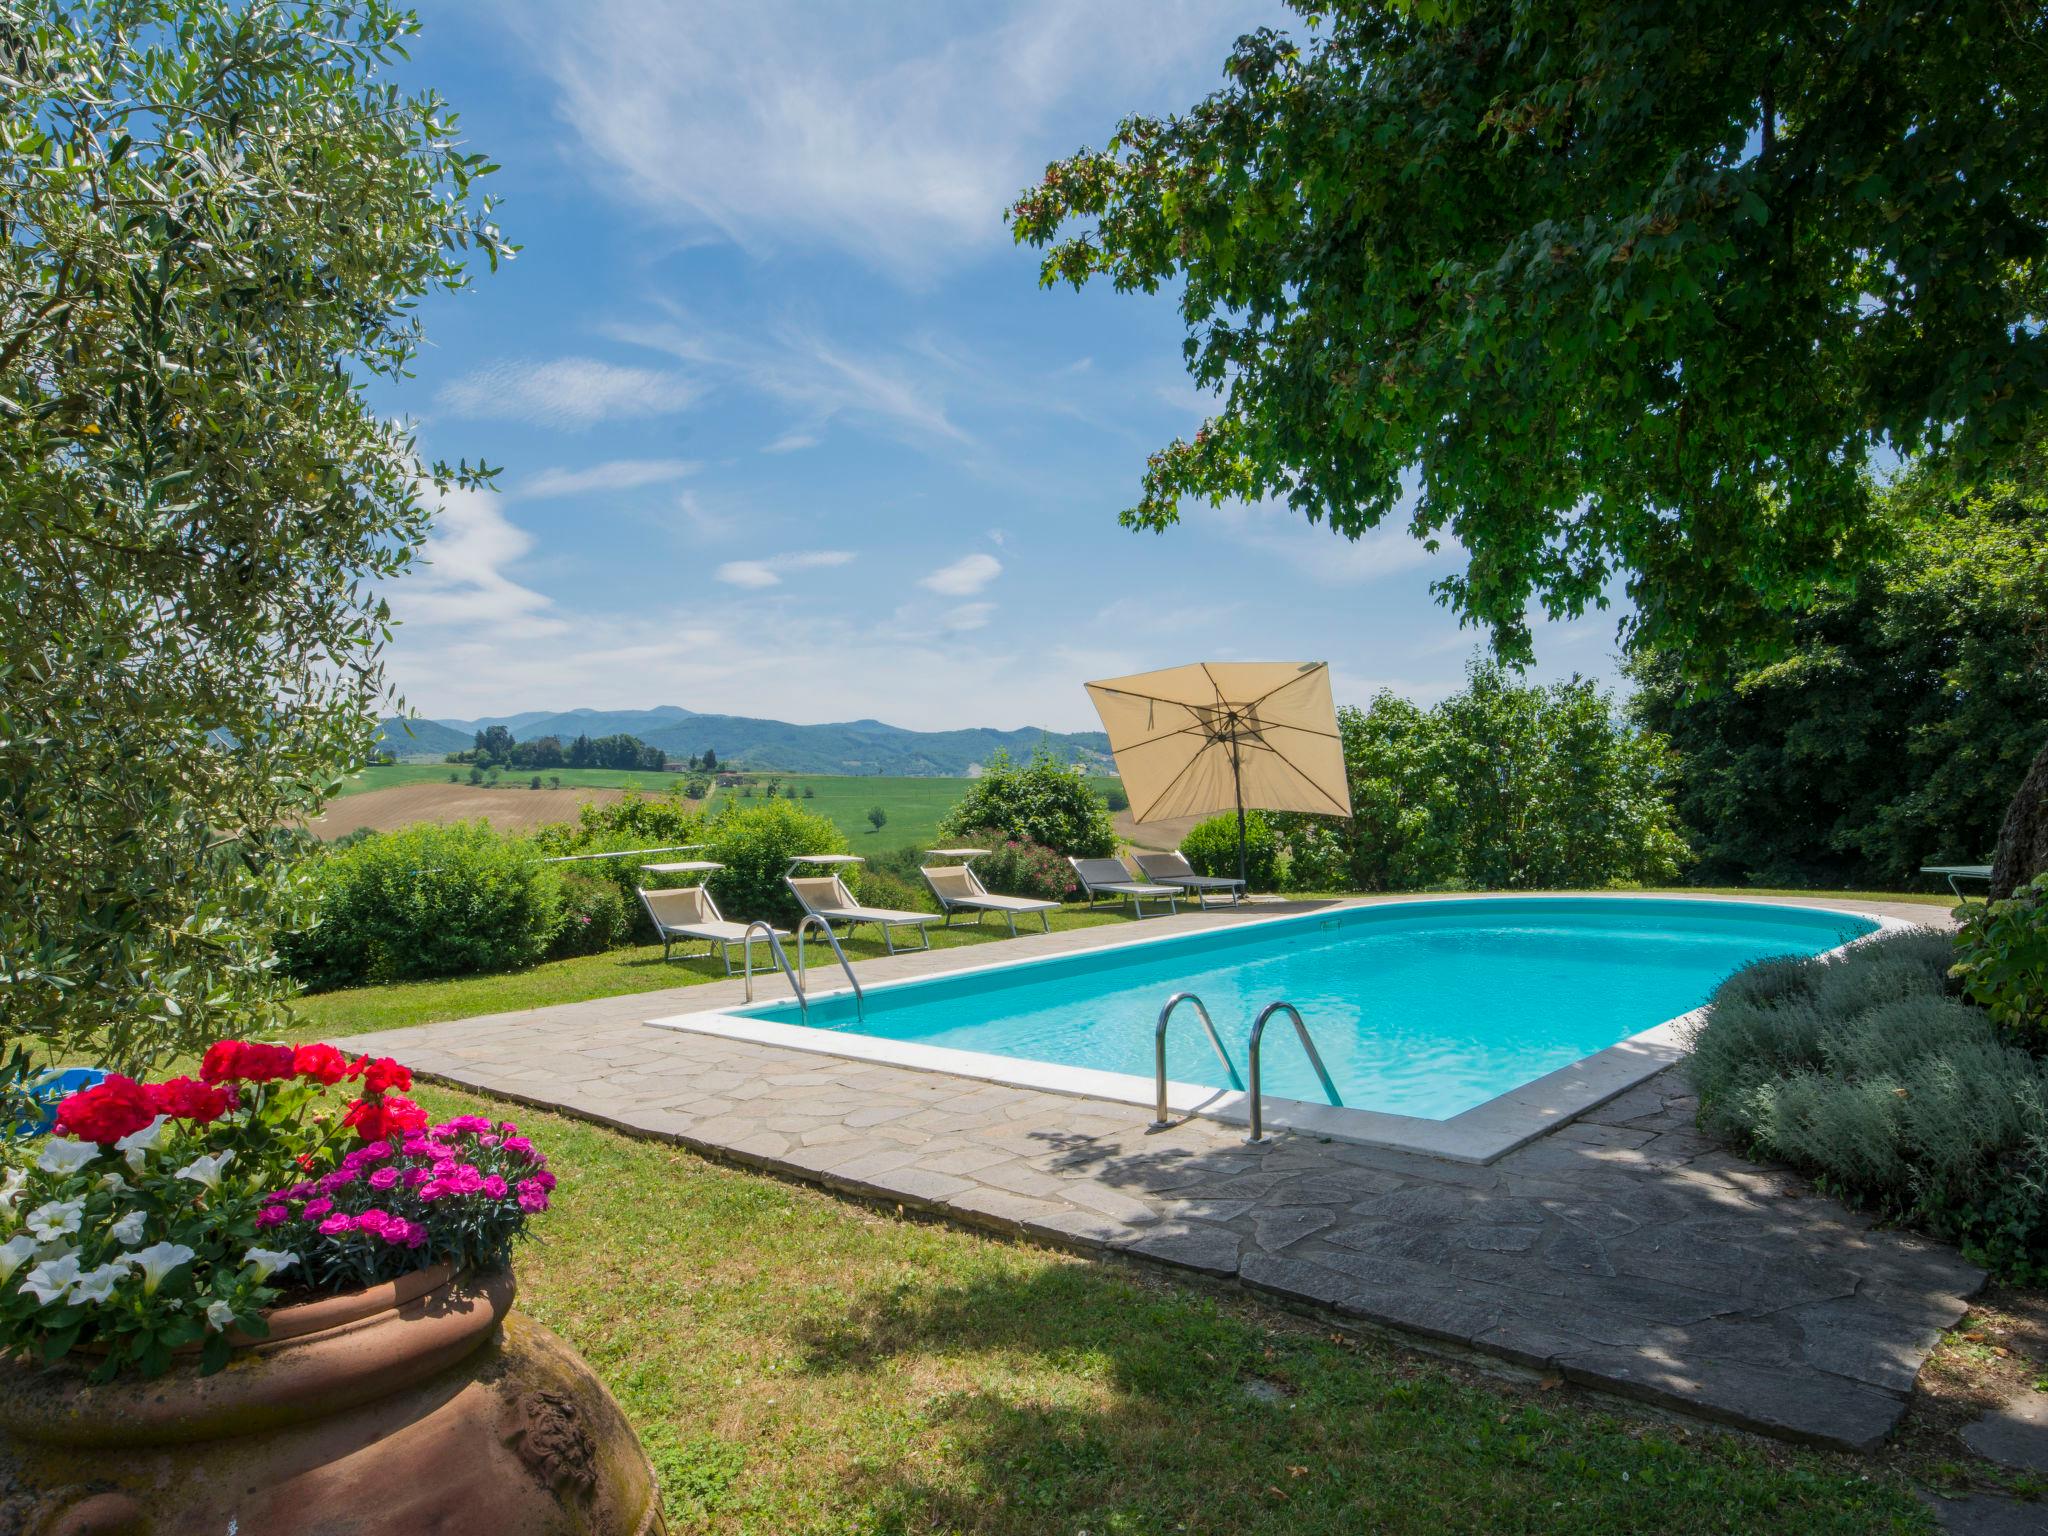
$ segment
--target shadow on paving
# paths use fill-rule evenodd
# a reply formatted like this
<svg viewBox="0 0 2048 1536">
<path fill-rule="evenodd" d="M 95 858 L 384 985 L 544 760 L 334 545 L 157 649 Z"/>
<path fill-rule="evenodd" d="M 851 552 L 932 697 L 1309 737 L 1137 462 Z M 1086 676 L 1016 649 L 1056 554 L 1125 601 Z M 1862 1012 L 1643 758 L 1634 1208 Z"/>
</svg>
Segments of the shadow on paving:
<svg viewBox="0 0 2048 1536">
<path fill-rule="evenodd" d="M 1943 1244 L 1873 1228 L 1870 1219 L 1808 1194 L 1793 1176 L 1736 1158 L 1690 1127 L 1690 1100 L 1668 1076 L 1490 1166 L 1461 1165 L 1392 1151 L 1288 1137 L 1262 1149 L 1233 1144 L 1195 1149 L 1036 1131 L 1032 1165 L 1068 1182 L 1067 1199 L 1083 1201 L 1090 1186 L 1141 1199 L 1157 1213 L 1151 1221 L 1091 1234 L 1088 1219 L 1040 1222 L 1133 1254 L 1240 1280 L 1249 1287 L 1492 1354 L 1602 1388 L 1819 1444 L 1874 1449 L 1898 1422 L 1921 1361 L 1982 1277 Z"/>
</svg>

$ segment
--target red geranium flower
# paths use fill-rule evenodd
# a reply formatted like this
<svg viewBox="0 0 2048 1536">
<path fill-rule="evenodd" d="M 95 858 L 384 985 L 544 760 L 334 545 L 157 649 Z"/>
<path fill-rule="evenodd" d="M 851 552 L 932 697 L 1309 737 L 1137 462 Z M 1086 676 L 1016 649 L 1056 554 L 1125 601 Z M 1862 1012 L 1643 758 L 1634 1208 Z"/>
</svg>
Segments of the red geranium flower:
<svg viewBox="0 0 2048 1536">
<path fill-rule="evenodd" d="M 408 1099 L 400 1097 L 367 1096 L 352 1103 L 344 1114 L 343 1123 L 354 1130 L 359 1138 L 366 1142 L 385 1140 L 389 1137 L 423 1129 L 427 1123 L 426 1112 Z"/>
<path fill-rule="evenodd" d="M 231 1087 L 204 1083 L 189 1077 L 179 1077 L 159 1084 L 149 1085 L 146 1090 L 154 1113 L 208 1125 L 237 1104 L 237 1095 Z"/>
<path fill-rule="evenodd" d="M 348 1073 L 349 1063 L 344 1054 L 331 1044 L 316 1043 L 297 1046 L 293 1056 L 293 1074 L 326 1085 L 337 1083 Z"/>
<path fill-rule="evenodd" d="M 147 1090 L 137 1081 L 119 1074 L 111 1074 L 100 1083 L 67 1097 L 58 1106 L 55 1121 L 57 1131 L 106 1146 L 150 1124 L 156 1113 Z"/>
<path fill-rule="evenodd" d="M 394 1088 L 408 1092 L 414 1083 L 409 1069 L 390 1057 L 381 1057 L 367 1063 L 363 1075 L 364 1092 L 368 1095 L 379 1095 Z"/>
<path fill-rule="evenodd" d="M 291 1047 L 222 1039 L 209 1047 L 202 1060 L 200 1075 L 205 1082 L 241 1081 L 266 1082 L 290 1076 L 293 1071 L 295 1053 Z"/>
</svg>

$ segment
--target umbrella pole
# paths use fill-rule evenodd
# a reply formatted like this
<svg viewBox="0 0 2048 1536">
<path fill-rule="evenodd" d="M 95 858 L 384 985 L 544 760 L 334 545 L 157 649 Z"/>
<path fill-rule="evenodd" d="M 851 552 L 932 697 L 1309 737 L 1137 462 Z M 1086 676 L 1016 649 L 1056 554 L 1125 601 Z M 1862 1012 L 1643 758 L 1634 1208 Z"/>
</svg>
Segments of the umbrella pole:
<svg viewBox="0 0 2048 1536">
<path fill-rule="evenodd" d="M 1233 775 L 1238 837 L 1238 860 L 1241 894 L 1248 895 L 1247 841 L 1245 811 L 1242 795 L 1240 750 L 1237 738 L 1233 734 L 1232 743 Z"/>
</svg>

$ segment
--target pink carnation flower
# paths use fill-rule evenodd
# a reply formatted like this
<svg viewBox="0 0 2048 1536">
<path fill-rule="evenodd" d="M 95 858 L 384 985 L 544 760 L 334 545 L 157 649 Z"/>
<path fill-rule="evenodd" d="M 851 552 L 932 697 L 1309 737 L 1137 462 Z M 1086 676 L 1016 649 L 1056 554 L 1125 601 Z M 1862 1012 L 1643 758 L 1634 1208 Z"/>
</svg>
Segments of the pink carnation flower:
<svg viewBox="0 0 2048 1536">
<path fill-rule="evenodd" d="M 318 1229 L 320 1233 L 331 1236 L 344 1235 L 354 1229 L 357 1224 L 356 1219 L 345 1213 L 336 1212 L 320 1222 Z"/>
<path fill-rule="evenodd" d="M 400 1181 L 401 1170 L 396 1167 L 387 1165 L 379 1168 L 369 1174 L 366 1182 L 370 1187 L 381 1191 L 390 1189 Z"/>
<path fill-rule="evenodd" d="M 481 1180 L 481 1192 L 492 1199 L 501 1199 L 506 1196 L 508 1189 L 506 1181 L 501 1175 L 491 1174 Z"/>
<path fill-rule="evenodd" d="M 537 1214 L 548 1209 L 549 1193 L 536 1177 L 522 1180 L 517 1187 L 517 1198 L 520 1209 L 527 1214 Z"/>
<path fill-rule="evenodd" d="M 266 1207 L 255 1218 L 253 1225 L 258 1230 L 266 1230 L 281 1225 L 289 1219 L 290 1213 L 284 1204 L 274 1204 Z"/>
<path fill-rule="evenodd" d="M 324 1196 L 308 1201 L 301 1213 L 303 1220 L 315 1221 L 334 1210 L 334 1201 Z"/>
</svg>

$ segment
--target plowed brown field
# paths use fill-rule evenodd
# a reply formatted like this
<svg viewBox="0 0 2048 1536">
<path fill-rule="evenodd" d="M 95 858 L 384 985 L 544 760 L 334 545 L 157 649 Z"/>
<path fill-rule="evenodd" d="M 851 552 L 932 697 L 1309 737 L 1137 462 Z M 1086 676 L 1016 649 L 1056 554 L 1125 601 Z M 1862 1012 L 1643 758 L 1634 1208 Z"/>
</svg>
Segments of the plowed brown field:
<svg viewBox="0 0 2048 1536">
<path fill-rule="evenodd" d="M 363 827 L 386 832 L 423 822 L 438 823 L 486 819 L 500 832 L 522 832 L 550 822 L 574 821 L 583 803 L 617 801 L 622 790 L 593 788 L 538 789 L 437 784 L 415 784 L 365 792 L 332 800 L 323 814 L 308 825 L 315 836 L 328 841 Z"/>
</svg>

